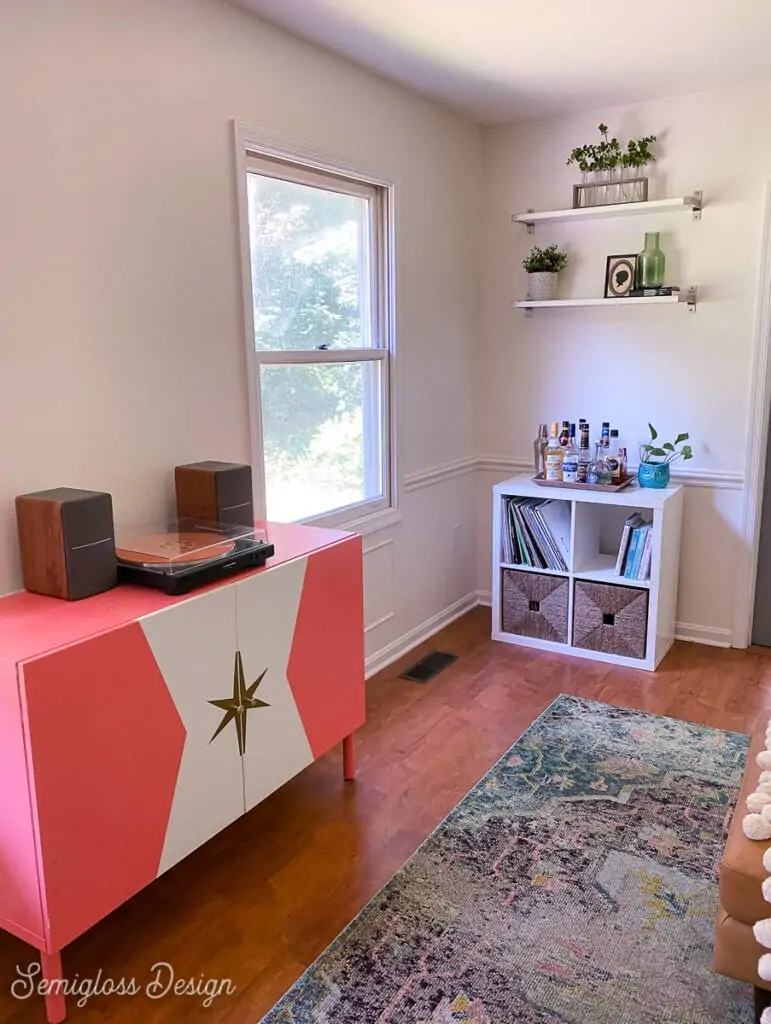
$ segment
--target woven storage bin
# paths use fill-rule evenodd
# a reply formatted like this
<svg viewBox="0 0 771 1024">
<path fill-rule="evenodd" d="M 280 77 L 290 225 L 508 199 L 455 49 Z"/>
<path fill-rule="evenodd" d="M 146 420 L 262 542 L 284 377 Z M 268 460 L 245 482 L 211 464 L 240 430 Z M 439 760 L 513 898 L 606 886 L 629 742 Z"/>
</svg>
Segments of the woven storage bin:
<svg viewBox="0 0 771 1024">
<path fill-rule="evenodd" d="M 577 580 L 574 586 L 573 647 L 621 656 L 641 659 L 645 658 L 648 614 L 648 590 L 610 584 L 608 585 Z"/>
<path fill-rule="evenodd" d="M 503 570 L 502 593 L 502 627 L 504 632 L 567 644 L 568 622 L 568 600 L 569 594 L 567 578 L 513 570 Z"/>
</svg>

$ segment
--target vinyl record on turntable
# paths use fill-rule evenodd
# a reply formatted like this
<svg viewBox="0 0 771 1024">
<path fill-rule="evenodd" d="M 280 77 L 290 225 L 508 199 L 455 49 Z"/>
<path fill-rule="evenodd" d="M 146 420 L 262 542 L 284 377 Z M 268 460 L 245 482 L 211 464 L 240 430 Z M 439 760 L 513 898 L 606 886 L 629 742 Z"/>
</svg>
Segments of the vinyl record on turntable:
<svg viewBox="0 0 771 1024">
<path fill-rule="evenodd" d="M 115 551 L 120 562 L 133 565 L 142 565 L 158 569 L 165 565 L 171 564 L 177 568 L 200 564 L 232 553 L 236 549 L 237 539 L 223 538 L 221 534 L 206 531 L 186 532 L 170 530 L 144 535 L 133 540 L 131 548 L 119 548 Z"/>
<path fill-rule="evenodd" d="M 254 528 L 186 519 L 145 527 L 118 538 L 116 549 L 118 564 L 118 578 L 122 582 L 154 587 L 172 595 L 179 595 L 235 573 L 264 566 L 267 559 L 274 554 L 274 546 L 268 542 L 266 532 Z"/>
</svg>

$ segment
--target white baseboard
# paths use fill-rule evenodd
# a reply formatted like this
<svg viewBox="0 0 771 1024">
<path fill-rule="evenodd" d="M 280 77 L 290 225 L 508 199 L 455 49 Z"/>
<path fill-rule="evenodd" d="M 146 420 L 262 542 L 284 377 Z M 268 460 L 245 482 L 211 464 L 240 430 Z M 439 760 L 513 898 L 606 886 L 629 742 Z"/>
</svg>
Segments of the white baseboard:
<svg viewBox="0 0 771 1024">
<path fill-rule="evenodd" d="M 732 644 L 732 630 L 723 628 L 711 627 L 690 623 L 676 622 L 675 627 L 675 638 L 679 640 L 726 648 L 730 648 Z"/>
<path fill-rule="evenodd" d="M 492 602 L 491 591 L 478 590 L 466 596 L 401 636 L 367 658 L 365 664 L 366 678 L 371 677 L 452 622 L 478 605 L 489 607 Z M 675 638 L 679 640 L 726 648 L 731 648 L 732 632 L 728 629 L 677 622 L 675 628 Z"/>
<path fill-rule="evenodd" d="M 365 673 L 367 679 L 390 664 L 476 606 L 479 602 L 476 592 L 472 592 L 401 636 L 367 658 L 365 664 Z"/>
</svg>

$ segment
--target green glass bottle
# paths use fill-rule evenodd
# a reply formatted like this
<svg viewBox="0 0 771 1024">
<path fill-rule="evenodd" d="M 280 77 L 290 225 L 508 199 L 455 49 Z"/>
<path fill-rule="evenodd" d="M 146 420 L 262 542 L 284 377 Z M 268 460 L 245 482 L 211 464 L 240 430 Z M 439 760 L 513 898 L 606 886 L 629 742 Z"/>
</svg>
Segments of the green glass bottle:
<svg viewBox="0 0 771 1024">
<path fill-rule="evenodd" d="M 659 232 L 645 233 L 645 249 L 637 256 L 636 279 L 636 288 L 658 288 L 664 284 L 665 266 L 665 257 L 659 246 Z"/>
</svg>

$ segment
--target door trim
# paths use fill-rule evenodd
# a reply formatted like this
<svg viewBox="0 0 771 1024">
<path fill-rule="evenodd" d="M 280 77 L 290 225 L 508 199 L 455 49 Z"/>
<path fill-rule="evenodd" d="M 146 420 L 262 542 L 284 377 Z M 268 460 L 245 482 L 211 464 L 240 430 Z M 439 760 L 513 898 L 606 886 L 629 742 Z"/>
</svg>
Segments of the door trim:
<svg viewBox="0 0 771 1024">
<path fill-rule="evenodd" d="M 771 177 L 765 181 L 764 190 L 759 268 L 755 312 L 755 324 L 750 364 L 751 385 L 747 424 L 747 453 L 745 477 L 745 492 L 742 513 L 740 562 L 735 591 L 732 646 L 742 648 L 749 646 L 752 631 L 765 477 L 765 467 L 771 411 Z"/>
</svg>

